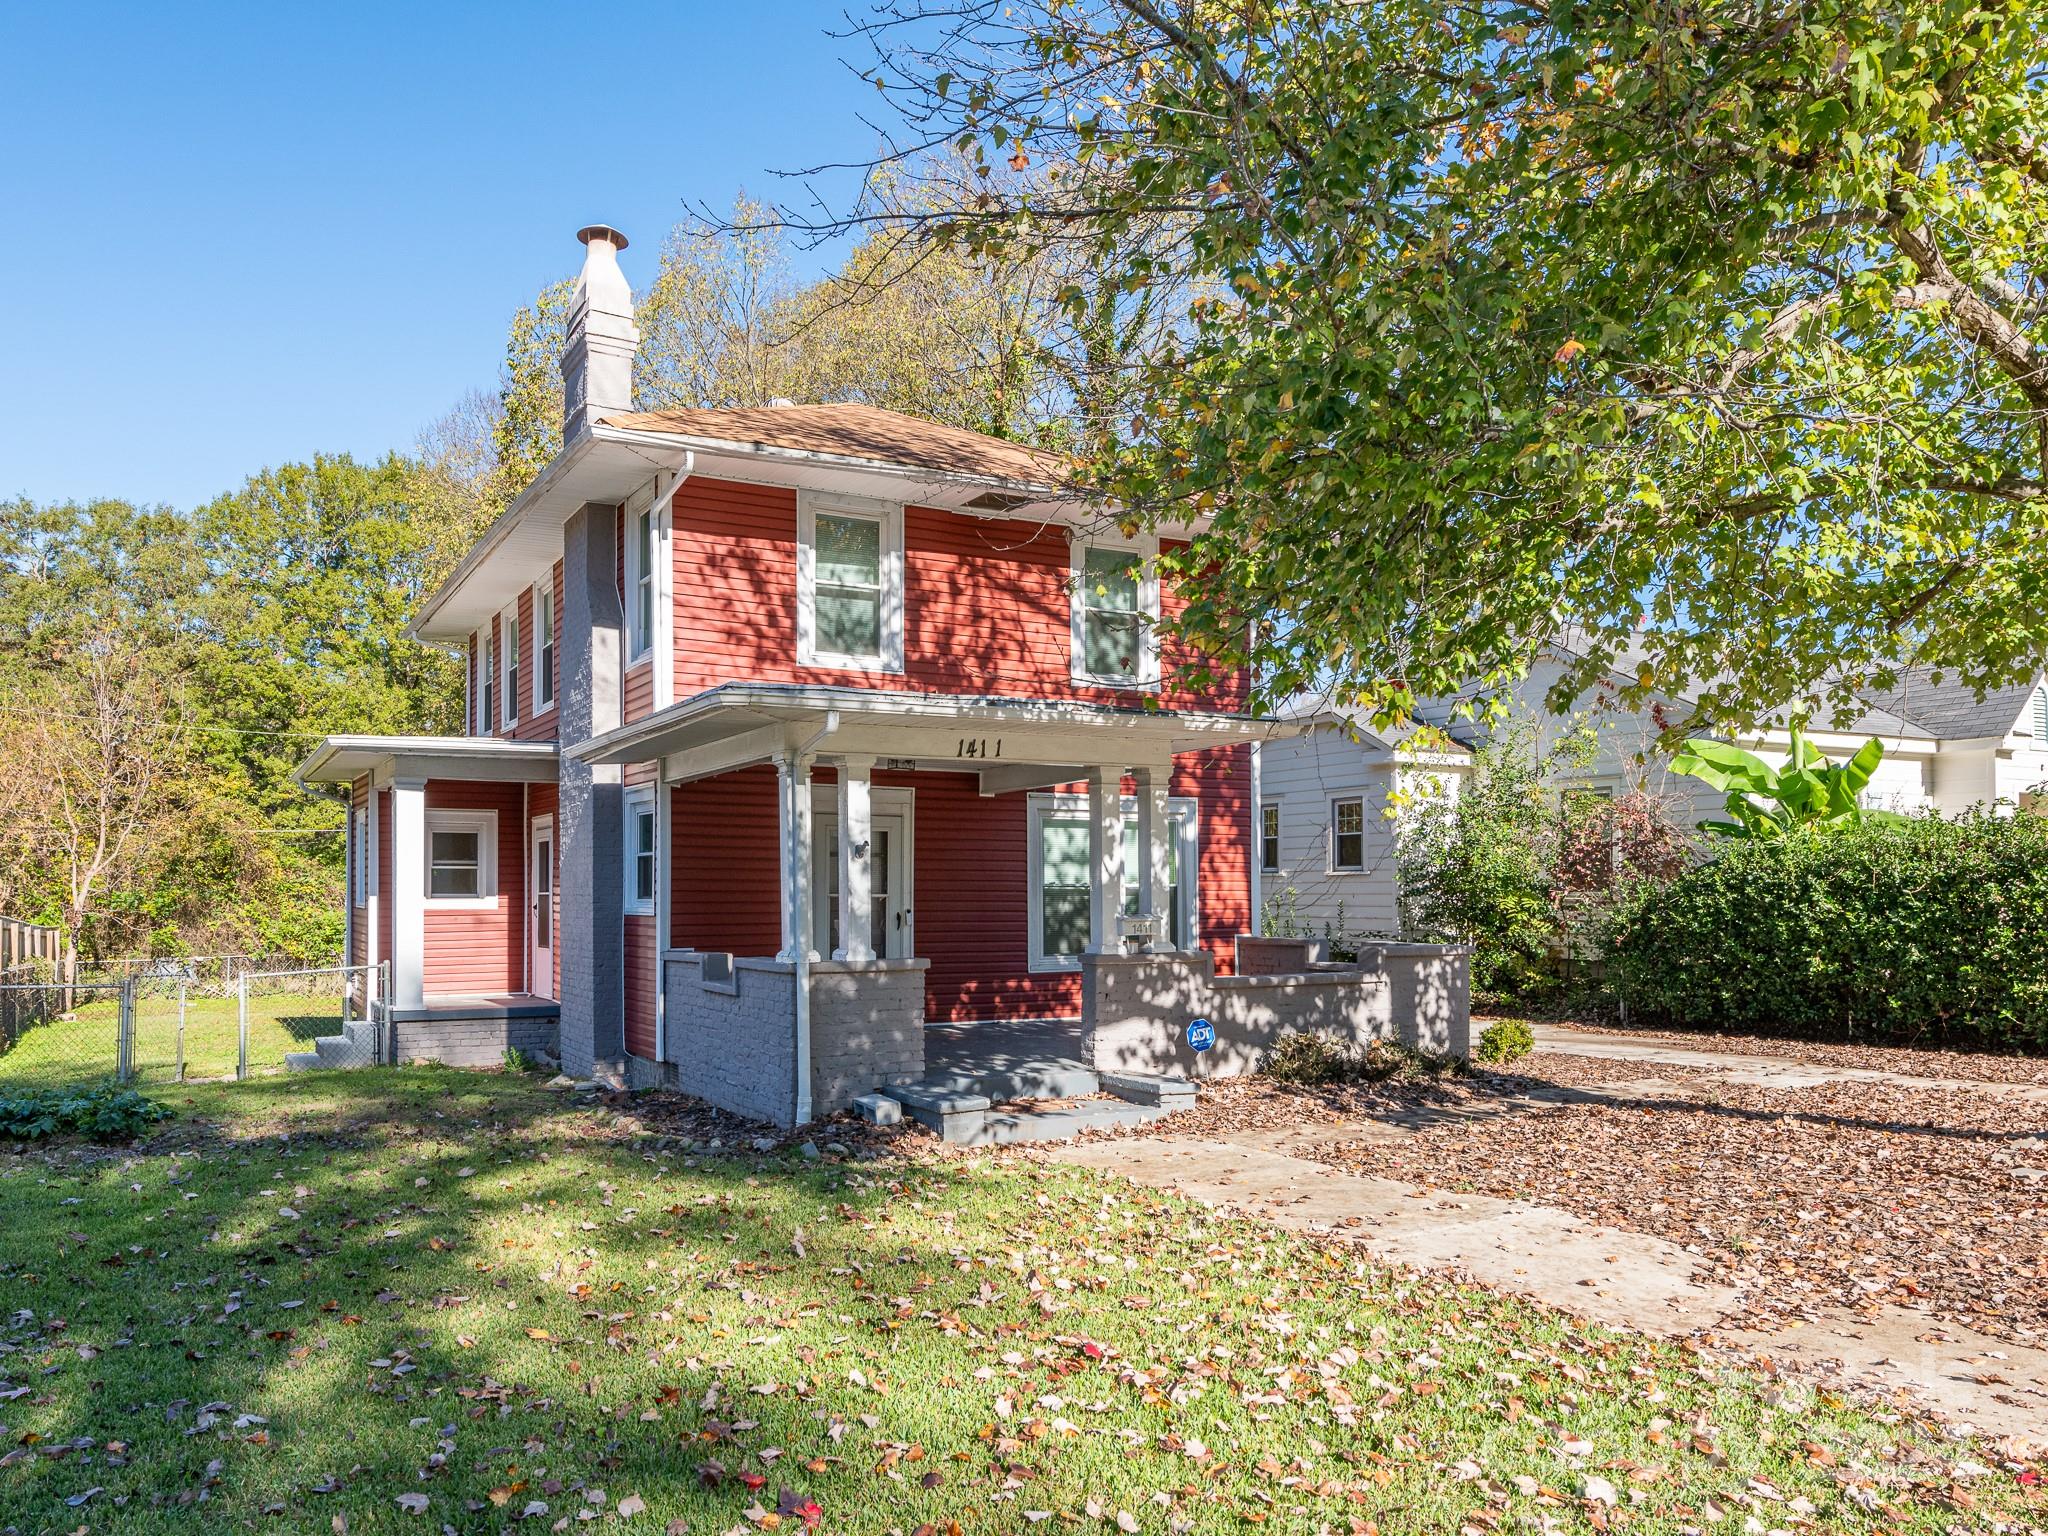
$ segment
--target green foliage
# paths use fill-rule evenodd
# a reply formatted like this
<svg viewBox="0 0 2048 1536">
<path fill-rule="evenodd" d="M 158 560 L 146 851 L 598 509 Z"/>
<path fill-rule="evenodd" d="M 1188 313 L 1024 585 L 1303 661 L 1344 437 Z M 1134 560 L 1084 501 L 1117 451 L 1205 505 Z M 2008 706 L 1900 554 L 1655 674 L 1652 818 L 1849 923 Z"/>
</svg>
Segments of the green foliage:
<svg viewBox="0 0 2048 1536">
<path fill-rule="evenodd" d="M 1843 765 L 1832 765 L 1796 725 L 1792 728 L 1790 755 L 1781 769 L 1772 769 L 1758 757 L 1740 748 L 1710 740 L 1693 740 L 1672 760 L 1672 771 L 1699 779 L 1725 794 L 1729 820 L 1702 820 L 1701 828 L 1727 837 L 1753 839 L 1776 837 L 1798 827 L 1854 825 L 1870 817 L 1884 820 L 1893 813 L 1865 812 L 1858 798 L 1883 758 L 1883 742 L 1872 737 Z"/>
<path fill-rule="evenodd" d="M 66 1134 L 80 1134 L 102 1141 L 131 1140 L 153 1125 L 173 1117 L 173 1110 L 130 1089 L 108 1085 L 94 1088 L 46 1089 L 0 1097 L 0 1138 L 31 1140 Z"/>
<path fill-rule="evenodd" d="M 1622 0 L 1554 7 L 1377 0 L 1345 5 L 1145 6 L 1024 2 L 958 9 L 954 28 L 887 31 L 873 80 L 927 139 L 950 136 L 985 163 L 1051 167 L 1027 184 L 966 199 L 944 232 L 975 250 L 1086 246 L 1105 281 L 1131 292 L 1191 288 L 1186 323 L 1129 365 L 1127 429 L 1095 467 L 1102 486 L 1145 519 L 1214 521 L 1171 565 L 1194 592 L 1176 627 L 1209 656 L 1257 664 L 1274 698 L 1332 681 L 1376 705 L 1504 683 L 1564 624 L 1585 642 L 1567 697 L 1626 659 L 1625 705 L 1707 679 L 1694 729 L 1753 721 L 1812 687 L 1836 707 L 1905 660 L 1945 664 L 1973 684 L 2020 681 L 2048 647 L 2048 545 L 2038 538 L 2048 432 L 2048 8 L 2022 0 L 1823 0 L 1789 9 L 1715 0 L 1681 8 Z"/>
<path fill-rule="evenodd" d="M 1261 1075 L 1295 1086 L 1314 1087 L 1360 1082 L 1415 1081 L 1455 1074 L 1462 1068 L 1454 1058 L 1429 1055 L 1390 1041 L 1373 1040 L 1362 1047 L 1324 1035 L 1309 1033 L 1286 1034 L 1268 1050 L 1258 1069 Z"/>
<path fill-rule="evenodd" d="M 1474 1047 L 1474 1060 L 1487 1065 L 1505 1065 L 1519 1060 L 1534 1051 L 1535 1043 L 1532 1029 L 1526 1021 L 1516 1018 L 1494 1020 L 1484 1029 Z"/>
<path fill-rule="evenodd" d="M 1957 821 L 1918 817 L 1728 843 L 1720 858 L 1686 872 L 1667 887 L 1636 892 L 1618 914 L 1607 943 L 1608 977 L 1633 1022 L 2048 1050 L 2048 820 L 1974 814 Z"/>
</svg>

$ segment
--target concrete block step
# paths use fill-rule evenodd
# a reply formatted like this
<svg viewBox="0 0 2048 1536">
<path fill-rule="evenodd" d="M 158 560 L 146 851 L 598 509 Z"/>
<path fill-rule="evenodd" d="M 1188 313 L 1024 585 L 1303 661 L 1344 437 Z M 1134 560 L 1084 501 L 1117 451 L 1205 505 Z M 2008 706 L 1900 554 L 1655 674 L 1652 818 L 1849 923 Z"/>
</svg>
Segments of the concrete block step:
<svg viewBox="0 0 2048 1536">
<path fill-rule="evenodd" d="M 319 1036 L 314 1042 L 318 1065 L 322 1067 L 357 1067 L 375 1065 L 375 1053 L 373 1047 L 345 1035 Z"/>
<path fill-rule="evenodd" d="M 379 1042 L 379 1031 L 374 1022 L 364 1019 L 345 1020 L 342 1035 L 352 1042 L 374 1053 Z"/>
<path fill-rule="evenodd" d="M 923 1080 L 926 1085 L 955 1093 L 978 1094 L 995 1102 L 1086 1097 L 1101 1091 L 1097 1074 L 1082 1062 L 1057 1059 L 1038 1059 L 1006 1062 L 1001 1065 L 932 1074 Z"/>
<path fill-rule="evenodd" d="M 979 1132 L 964 1144 L 990 1146 L 1064 1140 L 1088 1130 L 1147 1124 L 1171 1112 L 1167 1109 L 1118 1101 L 1090 1100 L 1076 1104 L 1011 1111 L 991 1110 L 985 1114 Z"/>
<path fill-rule="evenodd" d="M 297 1072 L 318 1069 L 322 1064 L 316 1051 L 288 1052 L 285 1056 L 285 1064 L 288 1071 Z"/>
<path fill-rule="evenodd" d="M 1127 1072 L 1101 1074 L 1101 1090 L 1132 1103 L 1159 1107 L 1171 1112 L 1193 1108 L 1196 1098 L 1194 1085 L 1185 1077 Z"/>
</svg>

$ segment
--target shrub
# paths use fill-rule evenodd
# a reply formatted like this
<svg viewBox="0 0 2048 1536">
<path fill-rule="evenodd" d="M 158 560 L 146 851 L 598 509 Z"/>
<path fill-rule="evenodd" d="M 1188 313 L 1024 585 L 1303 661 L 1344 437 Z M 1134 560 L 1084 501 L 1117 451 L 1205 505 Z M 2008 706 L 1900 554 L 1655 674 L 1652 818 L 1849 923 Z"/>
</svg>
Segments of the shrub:
<svg viewBox="0 0 2048 1536">
<path fill-rule="evenodd" d="M 1261 1075 L 1296 1086 L 1323 1086 L 1362 1081 L 1417 1081 L 1462 1071 L 1462 1066 L 1455 1058 L 1428 1055 L 1395 1043 L 1374 1040 L 1362 1048 L 1323 1035 L 1302 1033 L 1286 1035 L 1271 1048 L 1259 1068 Z"/>
<path fill-rule="evenodd" d="M 1535 1043 L 1530 1025 L 1521 1019 L 1500 1019 L 1489 1024 L 1482 1032 L 1474 1048 L 1474 1058 L 1485 1065 L 1504 1065 L 1519 1060 L 1533 1051 Z"/>
<path fill-rule="evenodd" d="M 39 1090 L 0 1098 L 0 1137 L 27 1140 L 68 1133 L 83 1134 L 104 1142 L 132 1139 L 149 1126 L 173 1117 L 169 1108 L 134 1091 L 109 1085 L 93 1088 Z"/>
<path fill-rule="evenodd" d="M 1688 870 L 1669 885 L 1633 891 L 1615 914 L 1605 939 L 1609 981 L 1631 1022 L 2048 1050 L 2048 821 L 2027 815 L 2005 818 L 1973 814 L 1954 821 L 1929 818 L 1800 831 L 1767 840 L 1731 842 L 1716 861 Z"/>
</svg>

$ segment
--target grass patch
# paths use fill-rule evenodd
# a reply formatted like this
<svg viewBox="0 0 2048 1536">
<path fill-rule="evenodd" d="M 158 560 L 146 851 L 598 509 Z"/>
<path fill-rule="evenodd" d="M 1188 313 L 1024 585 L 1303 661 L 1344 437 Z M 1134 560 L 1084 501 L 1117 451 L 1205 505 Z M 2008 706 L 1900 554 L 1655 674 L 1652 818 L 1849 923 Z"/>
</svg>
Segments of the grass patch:
<svg viewBox="0 0 2048 1536">
<path fill-rule="evenodd" d="M 1809 1391 L 1478 1292 L 1397 1272 L 1092 1174 L 997 1157 L 843 1163 L 697 1157 L 638 1138 L 608 1110 L 571 1105 L 514 1075 L 388 1070 L 186 1088 L 168 1096 L 182 1118 L 145 1151 L 47 1147 L 0 1159 L 0 1284 L 15 1311 L 1 1338 L 0 1528 L 187 1532 L 235 1523 L 356 1532 L 572 1528 L 728 1530 L 961 1531 L 1445 1532 L 1476 1528 L 1678 1532 L 1716 1518 L 1843 1531 L 1942 1531 L 2026 1498 L 2006 1469 L 1974 1481 L 1970 1517 L 1951 1499 L 1957 1460 L 1987 1455 Z"/>
<path fill-rule="evenodd" d="M 81 1004 L 72 1014 L 29 1028 L 0 1059 L 0 1090 L 112 1078 L 117 1066 L 118 1002 L 110 995 Z M 343 1024 L 339 991 L 304 995 L 276 994 L 251 996 L 249 1062 L 252 1075 L 284 1072 L 286 1052 L 312 1050 L 315 1037 L 340 1033 Z M 236 997 L 192 995 L 185 1010 L 184 1057 L 186 1078 L 198 1081 L 234 1077 L 240 1037 Z M 165 1083 L 178 1081 L 179 1007 L 175 994 L 146 989 L 137 998 L 135 1077 L 142 1083 Z"/>
</svg>

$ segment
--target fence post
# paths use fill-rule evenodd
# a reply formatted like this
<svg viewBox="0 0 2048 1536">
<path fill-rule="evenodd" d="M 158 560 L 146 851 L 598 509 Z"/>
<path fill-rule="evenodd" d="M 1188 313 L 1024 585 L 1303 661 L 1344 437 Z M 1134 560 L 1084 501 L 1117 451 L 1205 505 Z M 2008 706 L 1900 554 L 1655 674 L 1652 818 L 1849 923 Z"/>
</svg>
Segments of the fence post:
<svg viewBox="0 0 2048 1536">
<path fill-rule="evenodd" d="M 181 1083 L 185 1080 L 185 1035 L 187 1020 L 188 998 L 188 984 L 182 981 L 179 985 L 178 1002 L 178 1018 L 176 1042 L 176 1080 Z"/>
<path fill-rule="evenodd" d="M 123 980 L 120 985 L 118 1013 L 117 1066 L 117 1079 L 124 1084 L 132 1079 L 134 1068 L 134 1043 L 136 984 L 132 976 Z"/>
<path fill-rule="evenodd" d="M 249 1034 L 248 983 L 247 973 L 243 973 L 237 977 L 238 1051 L 236 1078 L 238 1082 L 247 1078 Z"/>
</svg>

